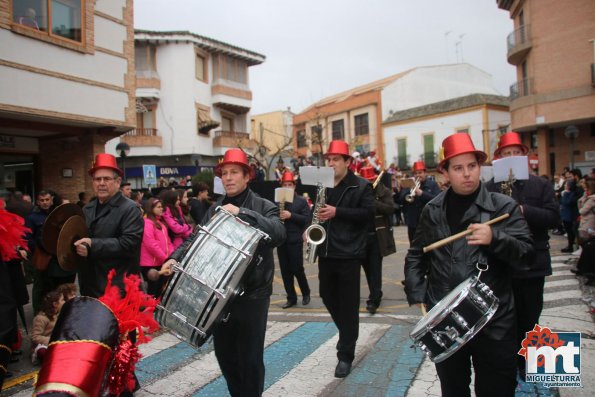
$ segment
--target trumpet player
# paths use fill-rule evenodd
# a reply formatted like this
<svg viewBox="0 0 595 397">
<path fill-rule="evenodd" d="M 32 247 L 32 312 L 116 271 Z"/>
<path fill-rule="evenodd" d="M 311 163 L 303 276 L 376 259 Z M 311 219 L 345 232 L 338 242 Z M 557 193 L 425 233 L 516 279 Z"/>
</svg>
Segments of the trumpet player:
<svg viewBox="0 0 595 397">
<path fill-rule="evenodd" d="M 422 161 L 416 161 L 413 165 L 413 171 L 416 183 L 414 187 L 402 189 L 399 194 L 399 200 L 403 208 L 405 223 L 408 229 L 408 238 L 411 245 L 421 213 L 426 204 L 440 193 L 440 188 L 434 180 L 427 178 L 426 169 L 426 164 Z"/>
<path fill-rule="evenodd" d="M 328 165 L 334 169 L 334 187 L 326 190 L 326 204 L 319 210 L 318 217 L 326 232 L 326 240 L 318 246 L 320 293 L 323 302 L 339 331 L 339 340 L 337 344 L 338 363 L 335 370 L 335 377 L 343 378 L 350 374 L 359 328 L 360 280 L 360 270 L 365 256 L 367 236 L 367 221 L 374 217 L 374 198 L 370 183 L 354 174 L 349 168 L 353 159 L 349 152 L 349 146 L 345 141 L 335 140 L 330 143 L 325 155 Z"/>
<path fill-rule="evenodd" d="M 284 209 L 280 211 L 280 218 L 284 223 L 287 237 L 284 243 L 277 247 L 277 253 L 284 286 L 287 296 L 287 302 L 281 307 L 285 309 L 289 308 L 297 304 L 297 296 L 294 284 L 294 276 L 297 281 L 302 294 L 302 305 L 308 305 L 310 301 L 310 290 L 305 273 L 303 262 L 303 241 L 301 237 L 304 231 L 310 212 L 309 207 L 305 199 L 295 193 L 296 184 L 293 173 L 289 171 L 285 171 L 281 178 L 281 184 L 283 188 L 289 188 L 294 190 L 293 203 L 285 203 Z"/>
</svg>

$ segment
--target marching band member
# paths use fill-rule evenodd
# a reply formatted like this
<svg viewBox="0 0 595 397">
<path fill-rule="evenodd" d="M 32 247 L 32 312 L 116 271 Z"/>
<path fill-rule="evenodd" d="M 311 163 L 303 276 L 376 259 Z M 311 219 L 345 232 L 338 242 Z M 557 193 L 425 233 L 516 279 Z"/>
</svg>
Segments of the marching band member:
<svg viewBox="0 0 595 397">
<path fill-rule="evenodd" d="M 381 175 L 377 175 L 372 167 L 363 167 L 361 170 L 361 177 L 371 182 L 375 198 L 375 217 L 368 220 L 368 226 L 366 256 L 363 262 L 363 267 L 366 277 L 369 289 L 369 296 L 367 301 L 366 310 L 371 314 L 375 314 L 380 305 L 382 296 L 382 258 L 397 251 L 395 245 L 389 218 L 394 212 L 394 205 L 391 191 L 380 181 Z"/>
<path fill-rule="evenodd" d="M 374 198 L 370 184 L 362 178 L 358 178 L 349 168 L 352 158 L 349 153 L 348 143 L 334 139 L 325 154 L 328 165 L 334 169 L 334 188 L 326 190 L 327 201 L 317 215 L 326 231 L 326 240 L 318 247 L 319 265 L 320 295 L 335 324 L 339 331 L 339 340 L 337 344 L 338 363 L 335 372 L 335 377 L 344 378 L 350 373 L 355 354 L 355 349 L 359 328 L 360 280 L 361 267 L 366 254 L 367 220 L 374 217 Z"/>
<path fill-rule="evenodd" d="M 267 244 L 262 244 L 255 253 L 251 264 L 245 275 L 244 293 L 236 298 L 231 306 L 228 321 L 219 324 L 213 331 L 215 354 L 227 384 L 231 396 L 254 397 L 261 395 L 264 389 L 264 380 L 265 370 L 263 357 L 266 327 L 274 270 L 273 248 L 279 246 L 286 239 L 286 231 L 281 221 L 278 207 L 271 202 L 253 193 L 247 185 L 254 176 L 253 168 L 249 165 L 247 155 L 240 149 L 235 148 L 227 150 L 222 161 L 215 169 L 215 174 L 221 178 L 225 192 L 211 207 L 203 220 L 203 225 L 208 222 L 219 206 L 256 228 L 268 234 L 271 239 Z M 191 237 L 174 252 L 163 267 L 168 267 L 180 260 L 195 238 Z"/>
<path fill-rule="evenodd" d="M 282 176 L 281 183 L 283 188 L 288 188 L 294 190 L 293 203 L 285 203 L 285 208 L 280 213 L 280 217 L 284 224 L 286 230 L 287 238 L 285 242 L 277 248 L 278 258 L 284 286 L 287 296 L 287 302 L 281 307 L 285 309 L 296 305 L 297 301 L 297 296 L 294 285 L 294 277 L 297 279 L 299 287 L 302 293 L 302 304 L 307 305 L 310 301 L 310 290 L 305 273 L 303 262 L 303 242 L 302 237 L 310 212 L 309 206 L 305 199 L 295 193 L 295 188 L 296 184 L 293 173 L 289 171 L 285 171 Z"/>
<path fill-rule="evenodd" d="M 358 175 L 359 175 L 361 169 L 364 165 L 364 161 L 363 161 L 359 152 L 358 151 L 354 151 L 351 156 L 352 160 L 349 166 L 349 170 Z"/>
<path fill-rule="evenodd" d="M 434 180 L 427 178 L 425 162 L 418 161 L 413 164 L 413 171 L 415 179 L 420 182 L 412 193 L 412 188 L 401 189 L 399 193 L 399 200 L 403 208 L 405 223 L 408 229 L 408 237 L 411 244 L 416 231 L 417 225 L 423 209 L 425 205 L 440 193 L 440 189 Z"/>
<path fill-rule="evenodd" d="M 522 269 L 515 269 L 512 282 L 516 310 L 517 328 L 517 342 L 519 347 L 525 337 L 525 333 L 531 331 L 538 322 L 543 306 L 543 297 L 545 277 L 552 274 L 551 259 L 549 249 L 549 239 L 548 230 L 556 228 L 560 221 L 560 212 L 552 185 L 543 178 L 530 174 L 528 180 L 517 180 L 512 185 L 512 198 L 515 199 L 530 228 L 533 238 L 536 255 L 532 263 L 526 263 Z M 522 144 L 520 137 L 516 132 L 508 132 L 500 137 L 498 147 L 494 153 L 494 158 L 517 156 L 523 156 L 527 154 L 529 148 Z M 493 178 L 486 185 L 488 191 L 502 193 L 500 183 L 495 183 Z M 520 377 L 524 380 L 525 370 L 525 358 L 519 355 L 517 360 Z"/>
<path fill-rule="evenodd" d="M 532 257 L 534 250 L 529 228 L 516 202 L 509 197 L 496 193 L 491 193 L 480 183 L 480 165 L 488 158 L 484 152 L 476 150 L 468 134 L 458 133 L 446 138 L 443 142 L 444 159 L 440 162 L 439 167 L 451 186 L 428 204 L 421 215 L 412 245 L 407 254 L 405 268 L 405 290 L 409 304 L 434 306 L 461 282 L 478 273 L 477 267 L 489 268 L 481 274 L 481 281 L 488 285 L 499 300 L 498 309 L 485 327 L 457 352 L 436 365 L 443 396 L 470 396 L 471 358 L 475 375 L 475 392 L 477 396 L 514 396 L 516 385 L 516 355 L 520 347 L 516 344 L 514 303 L 511 282 L 511 273 Z M 466 229 L 472 230 L 472 234 L 424 254 L 423 247 Z M 510 215 L 507 219 L 491 226 L 483 223 L 506 213 Z"/>
</svg>

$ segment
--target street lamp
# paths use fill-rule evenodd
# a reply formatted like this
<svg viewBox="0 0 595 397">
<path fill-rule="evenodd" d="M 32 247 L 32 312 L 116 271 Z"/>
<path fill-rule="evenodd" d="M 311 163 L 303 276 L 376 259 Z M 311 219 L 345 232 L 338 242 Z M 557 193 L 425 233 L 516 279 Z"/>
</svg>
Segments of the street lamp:
<svg viewBox="0 0 595 397">
<path fill-rule="evenodd" d="M 579 130 L 576 126 L 572 125 L 570 125 L 565 128 L 564 133 L 565 136 L 570 139 L 570 169 L 574 169 L 574 141 L 579 135 Z"/>
<path fill-rule="evenodd" d="M 118 143 L 115 149 L 119 154 L 122 160 L 122 168 L 124 180 L 126 180 L 126 179 L 125 158 L 129 155 L 130 151 L 130 147 L 127 143 L 123 142 L 119 142 L 121 143 Z"/>
</svg>

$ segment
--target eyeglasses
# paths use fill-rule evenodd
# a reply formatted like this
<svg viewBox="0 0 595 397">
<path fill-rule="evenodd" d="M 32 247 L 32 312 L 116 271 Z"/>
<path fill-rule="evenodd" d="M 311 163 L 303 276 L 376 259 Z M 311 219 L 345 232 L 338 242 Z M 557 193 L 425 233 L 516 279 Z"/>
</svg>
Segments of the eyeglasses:
<svg viewBox="0 0 595 397">
<path fill-rule="evenodd" d="M 93 181 L 97 183 L 106 182 L 106 183 L 115 180 L 115 178 L 111 177 L 95 177 L 94 176 Z"/>
</svg>

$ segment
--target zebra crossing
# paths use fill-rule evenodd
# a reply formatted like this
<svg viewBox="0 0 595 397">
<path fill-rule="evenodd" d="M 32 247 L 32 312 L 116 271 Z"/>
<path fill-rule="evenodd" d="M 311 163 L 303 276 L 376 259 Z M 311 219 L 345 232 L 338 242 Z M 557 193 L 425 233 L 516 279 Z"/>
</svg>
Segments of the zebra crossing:
<svg viewBox="0 0 595 397">
<path fill-rule="evenodd" d="M 393 317 L 390 323 L 369 322 L 372 318 L 362 313 L 367 322 L 360 322 L 360 334 L 352 373 L 345 379 L 333 378 L 336 358 L 337 329 L 327 315 L 310 316 L 304 321 L 298 321 L 295 315 L 277 316 L 268 323 L 265 344 L 265 361 L 266 371 L 264 396 L 328 396 L 332 397 L 369 396 L 405 396 L 409 397 L 440 396 L 440 384 L 433 365 L 420 351 L 412 349 L 409 333 L 416 322 L 414 318 L 401 319 Z M 169 333 L 165 332 L 156 337 L 150 343 L 140 346 L 143 357 L 137 366 L 136 372 L 142 387 L 134 396 L 147 397 L 172 396 L 219 397 L 228 395 L 226 384 L 219 369 L 211 341 L 197 350 Z M 570 271 L 569 256 L 553 257 L 553 275 L 546 279 L 544 298 L 545 304 L 540 325 L 559 331 L 577 331 L 593 333 L 593 324 L 580 298 L 580 287 L 578 281 Z M 520 383 L 516 396 L 560 396 L 557 389 L 550 390 L 530 384 Z M 31 396 L 32 389 L 20 391 L 16 396 Z M 577 329 L 580 324 L 584 329 Z"/>
</svg>

